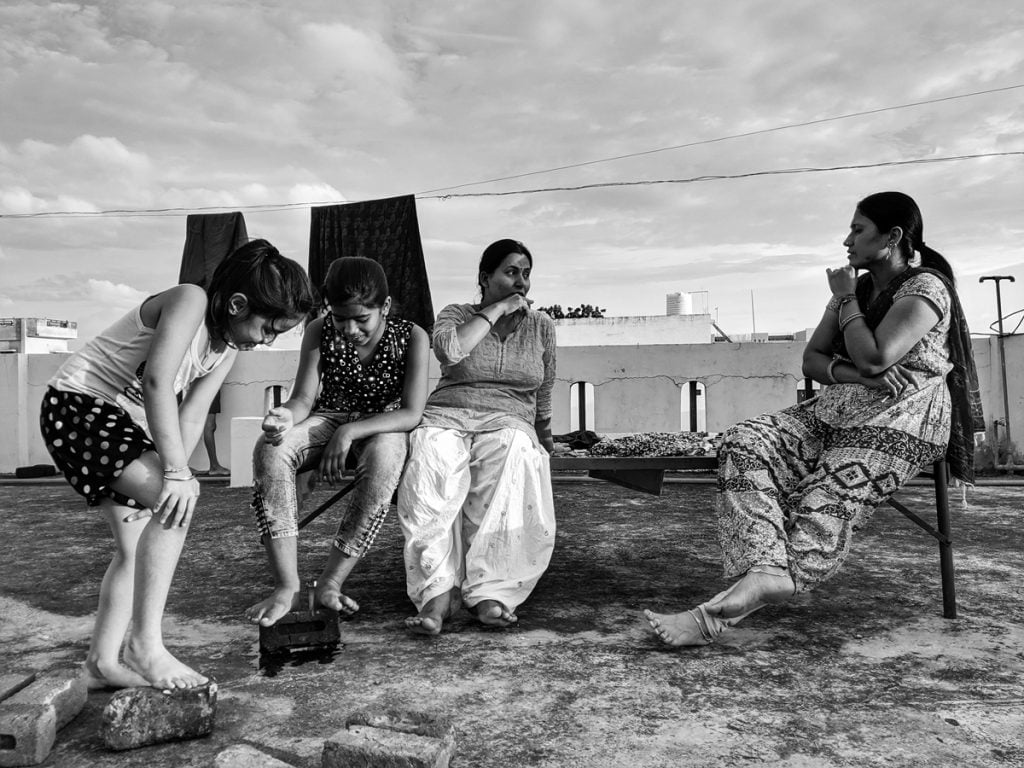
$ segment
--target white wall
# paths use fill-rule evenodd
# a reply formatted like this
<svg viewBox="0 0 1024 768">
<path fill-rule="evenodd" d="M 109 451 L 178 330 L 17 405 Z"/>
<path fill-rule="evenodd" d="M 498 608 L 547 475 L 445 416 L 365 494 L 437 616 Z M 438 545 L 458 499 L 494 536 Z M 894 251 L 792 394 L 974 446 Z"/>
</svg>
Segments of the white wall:
<svg viewBox="0 0 1024 768">
<path fill-rule="evenodd" d="M 568 319 L 555 320 L 557 342 L 560 347 L 593 346 L 627 346 L 673 344 L 692 344 L 707 343 L 713 340 L 710 314 L 675 315 Z"/>
<path fill-rule="evenodd" d="M 680 388 L 689 380 L 700 380 L 705 386 L 708 430 L 721 431 L 736 421 L 794 404 L 801 377 L 802 342 L 781 343 L 570 346 L 559 345 L 558 376 L 554 392 L 553 432 L 569 432 L 570 385 L 578 380 L 593 383 L 595 395 L 595 427 L 598 432 L 674 431 L 680 428 Z M 0 457 L 0 473 L 11 474 L 17 466 L 51 462 L 39 435 L 38 413 L 46 382 L 68 355 L 64 354 L 0 354 Z M 222 411 L 218 419 L 217 442 L 220 461 L 230 467 L 231 417 L 263 415 L 265 389 L 275 385 L 290 386 L 298 358 L 298 350 L 263 350 L 241 353 L 222 390 Z M 987 424 L 1003 416 L 999 354 L 995 338 L 981 338 L 973 342 Z M 1018 446 L 1024 446 L 1024 335 L 1005 338 L 1011 434 Z M 193 460 L 196 467 L 206 467 L 205 450 L 200 445 Z M 431 361 L 430 386 L 435 384 L 439 373 L 436 361 Z"/>
</svg>

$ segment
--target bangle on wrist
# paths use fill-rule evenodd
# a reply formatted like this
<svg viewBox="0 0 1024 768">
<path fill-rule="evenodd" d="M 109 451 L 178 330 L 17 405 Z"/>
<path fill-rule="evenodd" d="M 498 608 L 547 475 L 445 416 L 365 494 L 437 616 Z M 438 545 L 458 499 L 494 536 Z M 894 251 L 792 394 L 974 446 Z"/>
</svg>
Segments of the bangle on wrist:
<svg viewBox="0 0 1024 768">
<path fill-rule="evenodd" d="M 165 481 L 176 482 L 186 482 L 191 481 L 195 479 L 195 475 L 191 473 L 186 477 L 170 477 L 165 473 L 163 477 Z"/>
<path fill-rule="evenodd" d="M 175 467 L 170 467 L 162 469 L 164 475 L 181 473 L 187 471 L 191 472 L 190 468 L 186 465 L 187 466 Z"/>
<path fill-rule="evenodd" d="M 827 367 L 826 376 L 830 384 L 835 384 L 839 383 L 835 377 L 834 372 L 835 366 L 841 362 L 845 362 L 843 358 L 837 355 L 830 362 Z"/>
<path fill-rule="evenodd" d="M 481 311 L 477 311 L 472 314 L 472 317 L 478 317 L 484 320 L 488 323 L 489 327 L 493 328 L 494 323 L 486 314 Z"/>
<path fill-rule="evenodd" d="M 839 313 L 845 304 L 856 299 L 855 293 L 848 293 L 850 294 L 837 295 L 833 295 L 827 304 L 825 309 Z"/>
<path fill-rule="evenodd" d="M 841 332 L 845 332 L 846 327 L 856 319 L 865 317 L 864 313 L 858 312 L 852 314 L 846 318 L 841 320 L 839 326 Z"/>
</svg>

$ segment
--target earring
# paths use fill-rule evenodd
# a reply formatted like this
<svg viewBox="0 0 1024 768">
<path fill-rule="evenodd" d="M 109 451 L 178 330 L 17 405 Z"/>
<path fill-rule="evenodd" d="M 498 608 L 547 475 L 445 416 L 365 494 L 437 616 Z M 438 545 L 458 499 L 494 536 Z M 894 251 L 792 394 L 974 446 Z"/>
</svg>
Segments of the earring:
<svg viewBox="0 0 1024 768">
<path fill-rule="evenodd" d="M 896 245 L 897 245 L 895 241 L 890 241 L 888 245 L 889 257 L 894 259 L 896 249 Z"/>
</svg>

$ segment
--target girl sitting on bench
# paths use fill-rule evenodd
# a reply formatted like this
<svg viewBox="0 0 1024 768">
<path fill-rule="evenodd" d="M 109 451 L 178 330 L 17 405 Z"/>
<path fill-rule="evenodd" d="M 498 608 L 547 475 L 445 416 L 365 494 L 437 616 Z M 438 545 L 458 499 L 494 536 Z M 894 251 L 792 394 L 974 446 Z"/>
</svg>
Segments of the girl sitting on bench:
<svg viewBox="0 0 1024 768">
<path fill-rule="evenodd" d="M 254 512 L 276 585 L 270 595 L 245 611 L 249 621 L 270 627 L 288 612 L 298 609 L 300 590 L 297 559 L 298 513 L 296 473 L 317 468 L 319 478 L 332 484 L 340 482 L 350 454 L 356 461 L 354 490 L 341 501 L 341 518 L 331 550 L 316 586 L 316 601 L 325 607 L 350 615 L 359 609 L 357 602 L 342 592 L 344 582 L 361 557 L 370 549 L 385 517 L 406 460 L 409 431 L 419 424 L 427 394 L 428 339 L 425 331 L 409 321 L 388 316 L 393 308 L 384 271 L 375 260 L 359 257 L 344 257 L 331 262 L 323 287 L 326 315 L 311 322 L 305 330 L 294 386 L 288 401 L 268 411 L 254 453 Z"/>
</svg>

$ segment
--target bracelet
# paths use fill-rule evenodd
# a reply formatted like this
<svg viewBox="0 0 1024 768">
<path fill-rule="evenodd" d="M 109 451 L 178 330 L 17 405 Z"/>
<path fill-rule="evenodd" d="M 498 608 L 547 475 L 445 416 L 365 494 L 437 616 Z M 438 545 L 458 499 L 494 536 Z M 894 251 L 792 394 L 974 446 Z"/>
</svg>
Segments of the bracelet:
<svg viewBox="0 0 1024 768">
<path fill-rule="evenodd" d="M 856 299 L 855 294 L 850 293 L 838 296 L 833 295 L 830 299 L 826 306 L 826 310 L 832 311 L 839 313 L 844 305 L 848 302 Z"/>
<path fill-rule="evenodd" d="M 490 320 L 488 316 L 481 311 L 477 311 L 472 314 L 472 317 L 478 317 L 484 319 L 492 329 L 494 325 L 494 322 Z"/>
<path fill-rule="evenodd" d="M 191 481 L 195 479 L 195 475 L 191 473 L 186 477 L 168 477 L 165 472 L 164 477 L 164 481 L 179 482 L 186 482 Z"/>
<path fill-rule="evenodd" d="M 186 471 L 190 471 L 190 468 L 186 465 L 187 466 L 166 468 L 162 471 L 164 475 L 180 473 Z"/>
<path fill-rule="evenodd" d="M 830 362 L 827 368 L 826 376 L 830 384 L 835 384 L 839 383 L 834 376 L 834 369 L 836 365 L 842 362 L 845 362 L 844 358 L 837 355 Z"/>
<path fill-rule="evenodd" d="M 839 328 L 841 332 L 845 332 L 845 329 L 850 323 L 859 318 L 863 318 L 865 317 L 864 313 L 858 312 L 851 315 L 844 320 L 840 321 Z"/>
</svg>

